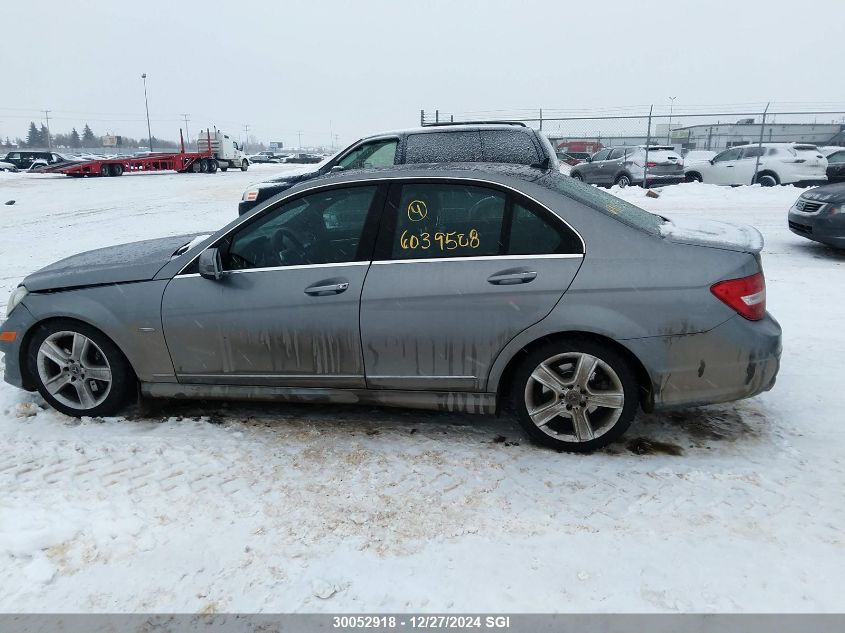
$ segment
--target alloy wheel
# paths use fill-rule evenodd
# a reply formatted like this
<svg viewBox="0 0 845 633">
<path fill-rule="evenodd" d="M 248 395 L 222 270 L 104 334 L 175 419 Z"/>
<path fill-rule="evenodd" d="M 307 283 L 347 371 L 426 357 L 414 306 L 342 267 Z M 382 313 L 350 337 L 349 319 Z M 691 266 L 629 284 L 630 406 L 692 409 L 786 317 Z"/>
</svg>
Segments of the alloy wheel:
<svg viewBox="0 0 845 633">
<path fill-rule="evenodd" d="M 108 396 L 112 386 L 112 371 L 106 356 L 98 345 L 88 337 L 78 332 L 60 331 L 52 334 L 43 341 L 37 352 L 37 371 L 44 388 L 61 404 L 76 410 L 88 410 L 100 405 Z"/>
<path fill-rule="evenodd" d="M 567 352 L 550 357 L 542 362 L 532 371 L 526 384 L 524 395 L 527 412 L 535 426 L 551 438 L 571 442 L 588 442 L 604 435 L 614 426 L 621 416 L 625 402 L 623 385 L 619 376 L 607 363 L 592 355 L 580 352 Z"/>
</svg>

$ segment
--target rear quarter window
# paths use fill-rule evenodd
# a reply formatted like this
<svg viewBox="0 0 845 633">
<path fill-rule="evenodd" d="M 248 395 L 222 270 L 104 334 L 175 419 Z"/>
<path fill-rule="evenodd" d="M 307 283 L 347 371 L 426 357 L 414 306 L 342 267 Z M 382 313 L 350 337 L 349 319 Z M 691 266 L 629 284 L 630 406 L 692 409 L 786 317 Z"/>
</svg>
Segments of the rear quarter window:
<svg viewBox="0 0 845 633">
<path fill-rule="evenodd" d="M 481 130 L 483 162 L 510 163 L 528 165 L 534 165 L 542 160 L 531 138 L 526 133 L 506 130 Z"/>
<path fill-rule="evenodd" d="M 407 138 L 405 163 L 460 162 L 481 162 L 481 141 L 478 131 L 460 131 L 458 132 L 433 132 L 410 134 Z"/>
</svg>

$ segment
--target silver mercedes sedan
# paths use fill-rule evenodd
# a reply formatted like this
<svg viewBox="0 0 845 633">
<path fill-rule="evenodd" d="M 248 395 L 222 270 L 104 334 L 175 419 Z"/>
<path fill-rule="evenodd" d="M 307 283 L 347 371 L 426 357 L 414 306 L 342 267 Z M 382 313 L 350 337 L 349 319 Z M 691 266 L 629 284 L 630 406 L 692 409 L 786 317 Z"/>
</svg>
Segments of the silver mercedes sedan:
<svg viewBox="0 0 845 633">
<path fill-rule="evenodd" d="M 556 172 L 520 166 L 440 165 L 400 167 L 335 174 L 298 184 L 210 235 L 171 237 L 105 248 L 68 258 L 27 276 L 9 299 L 7 320 L 0 325 L 0 349 L 6 356 L 5 381 L 27 390 L 36 390 L 56 409 L 73 417 L 116 414 L 140 392 L 148 397 L 360 403 L 486 413 L 513 410 L 532 439 L 560 450 L 589 451 L 619 438 L 638 411 L 730 401 L 750 397 L 774 386 L 781 349 L 781 328 L 765 310 L 765 284 L 761 266 L 762 237 L 755 229 L 715 223 L 683 226 Z"/>
</svg>

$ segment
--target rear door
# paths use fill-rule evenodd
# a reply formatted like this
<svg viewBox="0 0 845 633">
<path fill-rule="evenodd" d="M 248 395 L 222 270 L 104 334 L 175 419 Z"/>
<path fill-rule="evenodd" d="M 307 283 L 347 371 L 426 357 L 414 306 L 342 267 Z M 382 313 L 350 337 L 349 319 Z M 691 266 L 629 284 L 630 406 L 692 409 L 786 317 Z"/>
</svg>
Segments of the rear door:
<svg viewBox="0 0 845 633">
<path fill-rule="evenodd" d="M 608 182 L 609 178 L 606 174 L 607 168 L 607 159 L 611 151 L 610 149 L 603 149 L 593 155 L 591 161 L 579 167 L 579 169 L 585 176 L 585 181 L 591 184 L 602 184 Z"/>
<path fill-rule="evenodd" d="M 600 184 L 613 184 L 617 176 L 623 169 L 623 164 L 627 152 L 627 148 L 614 148 L 609 155 L 606 162 L 608 168 L 602 170 L 602 176 L 605 180 Z"/>
<path fill-rule="evenodd" d="M 392 184 L 382 221 L 374 261 L 365 281 L 361 307 L 362 348 L 368 388 L 417 390 L 484 391 L 492 362 L 513 336 L 547 316 L 572 282 L 583 260 L 583 243 L 578 235 L 557 217 L 530 200 L 507 189 L 471 180 L 421 180 Z"/>
<path fill-rule="evenodd" d="M 761 164 L 767 148 L 755 146 L 748 146 L 743 148 L 739 159 L 736 163 L 733 174 L 733 177 L 736 182 L 729 184 L 752 184 L 754 177 L 755 168 L 758 164 L 758 157 Z"/>
</svg>

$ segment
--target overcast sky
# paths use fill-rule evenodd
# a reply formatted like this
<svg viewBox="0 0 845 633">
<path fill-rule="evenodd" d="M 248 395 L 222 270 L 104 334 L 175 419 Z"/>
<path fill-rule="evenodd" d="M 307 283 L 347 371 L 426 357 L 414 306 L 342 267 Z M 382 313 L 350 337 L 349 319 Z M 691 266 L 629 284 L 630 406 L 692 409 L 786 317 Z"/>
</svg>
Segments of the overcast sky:
<svg viewBox="0 0 845 633">
<path fill-rule="evenodd" d="M 191 131 L 214 124 L 239 136 L 247 123 L 257 139 L 295 145 L 301 130 L 303 145 L 329 145 L 331 129 L 343 145 L 366 133 L 418 124 L 420 108 L 453 112 L 535 108 L 582 109 L 667 103 L 675 95 L 675 108 L 704 104 L 809 102 L 845 106 L 840 50 L 845 2 L 746 1 L 668 2 L 628 0 L 521 2 L 415 1 L 190 1 L 153 2 L 41 0 L 37 3 L 4 1 L 0 10 L 2 52 L 0 66 L 0 136 L 24 136 L 30 119 L 43 120 L 40 109 L 51 108 L 51 131 L 60 132 L 89 123 L 95 132 L 145 137 L 142 73 L 146 71 L 153 135 L 177 139 L 181 113 L 190 113 Z"/>
</svg>

